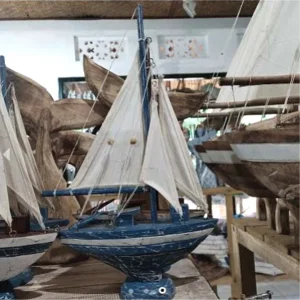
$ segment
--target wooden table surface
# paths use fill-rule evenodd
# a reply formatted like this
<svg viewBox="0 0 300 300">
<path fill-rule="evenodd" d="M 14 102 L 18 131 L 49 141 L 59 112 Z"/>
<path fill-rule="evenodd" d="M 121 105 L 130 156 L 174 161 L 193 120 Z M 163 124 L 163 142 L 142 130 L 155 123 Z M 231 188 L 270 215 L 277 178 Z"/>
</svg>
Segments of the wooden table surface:
<svg viewBox="0 0 300 300">
<path fill-rule="evenodd" d="M 89 259 L 79 263 L 61 266 L 54 265 L 52 266 L 34 266 L 33 271 L 35 275 L 33 279 L 27 285 L 15 289 L 16 293 L 17 299 L 119 299 L 119 292 L 121 284 L 125 279 L 125 275 L 121 272 L 97 260 Z M 175 299 L 218 299 L 205 278 L 201 276 L 192 262 L 188 259 L 184 259 L 175 264 L 168 273 L 169 273 L 176 286 L 176 294 Z"/>
</svg>

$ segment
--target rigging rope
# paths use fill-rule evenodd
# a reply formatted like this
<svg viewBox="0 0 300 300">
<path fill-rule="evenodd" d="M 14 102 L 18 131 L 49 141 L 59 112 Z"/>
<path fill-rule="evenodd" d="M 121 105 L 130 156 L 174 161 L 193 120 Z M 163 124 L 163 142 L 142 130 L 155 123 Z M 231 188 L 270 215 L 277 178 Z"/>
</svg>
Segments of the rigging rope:
<svg viewBox="0 0 300 300">
<path fill-rule="evenodd" d="M 83 130 L 85 128 L 88 121 L 93 111 L 97 101 L 99 101 L 98 98 L 98 97 L 102 91 L 108 77 L 111 69 L 116 59 L 117 55 L 115 55 L 114 58 L 111 63 L 105 77 L 97 95 L 96 96 L 97 99 L 93 102 L 93 104 L 90 109 L 89 113 L 83 125 L 81 130 Z M 79 135 L 70 154 L 68 159 L 62 172 L 60 176 L 57 184 L 55 188 L 55 192 L 57 190 L 69 163 L 70 163 L 70 161 L 80 140 L 80 135 Z M 118 54 L 122 46 L 126 36 L 129 30 L 127 30 L 124 34 L 116 52 L 116 54 Z M 136 9 L 135 9 L 130 20 L 133 20 L 135 16 L 136 12 Z"/>
<path fill-rule="evenodd" d="M 81 211 L 80 216 L 82 215 L 91 196 L 92 192 L 99 180 L 102 174 L 102 172 L 100 172 L 100 173 L 94 181 L 94 182 L 89 189 L 89 192 L 87 196 L 82 210 Z M 142 65 L 146 60 L 146 55 L 144 59 L 140 64 L 139 69 L 136 75 L 133 83 L 130 88 L 126 90 L 126 95 L 133 89 L 136 78 L 137 78 L 139 82 L 140 78 L 139 78 L 142 66 Z M 123 172 L 125 168 L 128 164 L 128 162 L 130 158 L 131 148 L 130 149 L 130 150 L 126 157 L 126 159 L 124 162 L 121 173 L 120 174 L 120 182 L 123 175 Z M 123 184 L 119 185 L 118 197 L 119 199 L 123 185 Z M 143 106 L 143 102 L 144 104 L 146 93 L 146 89 L 143 94 L 142 103 L 141 109 Z M 108 163 L 109 155 L 109 150 L 107 150 L 105 162 Z M 135 127 L 134 126 L 138 120 L 138 118 L 134 118 L 133 121 L 133 128 Z M 148 82 L 149 82 L 150 76 L 148 76 L 147 81 Z M 103 172 L 104 168 L 102 165 L 101 169 Z M 120 128 L 119 126 L 117 131 L 117 133 Z M 136 186 L 135 190 L 139 187 L 137 186 Z M 148 45 L 146 51 L 147 52 L 148 50 Z"/>
<path fill-rule="evenodd" d="M 219 71 L 225 57 L 225 53 L 227 53 L 228 48 L 232 40 L 238 20 L 244 4 L 245 0 L 243 0 L 239 8 L 239 10 L 236 17 L 231 29 L 230 33 L 226 40 L 222 51 L 219 56 L 218 60 L 217 71 L 213 73 L 212 78 L 213 79 L 214 77 L 218 77 L 220 71 Z M 213 85 L 209 93 L 208 98 L 209 100 L 212 95 L 213 90 L 216 86 L 218 82 L 218 80 L 213 80 Z M 209 129 L 209 116 L 207 111 L 206 124 Z M 207 102 L 207 107 L 208 105 L 208 100 Z"/>
</svg>

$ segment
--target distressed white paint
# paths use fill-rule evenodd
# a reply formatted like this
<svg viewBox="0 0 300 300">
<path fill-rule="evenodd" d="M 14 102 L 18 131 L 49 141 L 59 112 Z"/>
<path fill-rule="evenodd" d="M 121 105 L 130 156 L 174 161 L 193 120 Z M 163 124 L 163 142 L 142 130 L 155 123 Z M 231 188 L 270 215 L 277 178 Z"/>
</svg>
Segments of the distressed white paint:
<svg viewBox="0 0 300 300">
<path fill-rule="evenodd" d="M 126 59 L 114 63 L 112 71 L 120 75 L 127 75 L 137 46 L 136 20 L 113 20 L 71 21 L 47 20 L 43 21 L 1 21 L 0 31 L 1 47 L 0 54 L 5 56 L 7 65 L 11 68 L 35 80 L 45 87 L 56 100 L 58 96 L 58 77 L 84 77 L 82 62 L 75 60 L 74 38 L 77 36 L 82 37 L 123 37 L 126 31 L 127 55 Z M 145 27 L 146 35 L 152 37 L 152 55 L 160 72 L 164 74 L 205 73 L 226 72 L 238 46 L 241 33 L 243 35 L 250 18 L 240 18 L 238 22 L 227 51 L 222 55 L 227 40 L 231 35 L 231 29 L 234 22 L 234 18 L 212 19 L 202 19 L 154 20 L 145 20 Z M 205 36 L 206 56 L 198 59 L 159 59 L 158 37 L 163 35 L 182 36 Z M 109 68 L 111 60 L 100 62 L 104 67 Z"/>
<path fill-rule="evenodd" d="M 240 160 L 258 162 L 300 162 L 300 143 L 264 143 L 262 144 L 230 144 L 234 151 L 240 159 Z"/>
<path fill-rule="evenodd" d="M 0 257 L 0 282 L 7 280 L 21 273 L 28 267 L 35 263 L 45 252 L 41 252 L 39 253 L 19 256 L 9 257 Z M 0 248 L 13 247 L 19 247 L 27 245 L 33 245 L 52 242 L 56 239 L 57 233 L 48 233 L 50 234 L 37 235 L 35 236 L 19 237 L 3 239 L 0 239 Z"/>
<path fill-rule="evenodd" d="M 57 235 L 57 233 L 53 232 L 55 233 L 39 234 L 27 236 L 19 237 L 6 238 L 0 239 L 0 249 L 2 248 L 15 247 L 26 246 L 36 244 L 40 244 L 52 242 L 54 241 Z"/>
<path fill-rule="evenodd" d="M 1 257 L 0 260 L 0 281 L 4 281 L 10 279 L 19 274 L 23 272 L 26 268 L 30 266 L 38 260 L 44 253 L 45 252 L 41 252 L 41 253 L 34 254 L 21 256 L 13 257 Z"/>
<path fill-rule="evenodd" d="M 240 159 L 237 156 L 232 150 L 207 150 L 207 153 L 210 158 L 211 163 L 230 164 L 236 164 L 241 163 Z"/>
<path fill-rule="evenodd" d="M 141 237 L 135 238 L 113 239 L 99 239 L 95 240 L 79 239 L 61 239 L 61 243 L 68 245 L 76 245 L 97 246 L 109 246 L 113 247 L 130 246 L 138 245 L 139 246 L 160 244 L 164 243 L 173 242 L 183 241 L 191 239 L 199 238 L 203 236 L 208 235 L 212 232 L 213 228 L 203 230 L 178 234 L 174 234 L 159 236 Z"/>
</svg>

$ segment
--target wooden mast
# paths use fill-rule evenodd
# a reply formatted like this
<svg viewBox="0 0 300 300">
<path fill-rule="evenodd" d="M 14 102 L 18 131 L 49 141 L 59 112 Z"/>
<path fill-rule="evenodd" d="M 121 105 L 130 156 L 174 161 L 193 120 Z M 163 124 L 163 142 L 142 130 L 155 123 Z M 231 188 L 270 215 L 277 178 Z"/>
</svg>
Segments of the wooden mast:
<svg viewBox="0 0 300 300">
<path fill-rule="evenodd" d="M 149 55 L 149 51 L 146 51 L 147 44 L 147 40 L 146 40 L 144 35 L 143 14 L 143 8 L 139 3 L 137 10 L 138 14 L 137 21 L 138 30 L 139 46 L 139 51 L 141 68 L 140 73 L 142 89 L 142 100 L 144 125 L 145 137 L 147 137 L 150 124 L 150 113 L 149 109 L 150 95 L 151 90 L 148 85 L 148 75 L 146 63 L 147 55 L 149 60 L 150 59 Z M 151 219 L 153 223 L 157 222 L 157 210 L 158 194 L 156 190 L 150 187 L 151 216 Z"/>
<path fill-rule="evenodd" d="M 0 59 L 0 82 L 3 96 L 7 109 L 9 109 L 9 105 L 7 93 L 6 80 L 6 68 L 4 55 L 3 57 L 1 54 Z"/>
</svg>

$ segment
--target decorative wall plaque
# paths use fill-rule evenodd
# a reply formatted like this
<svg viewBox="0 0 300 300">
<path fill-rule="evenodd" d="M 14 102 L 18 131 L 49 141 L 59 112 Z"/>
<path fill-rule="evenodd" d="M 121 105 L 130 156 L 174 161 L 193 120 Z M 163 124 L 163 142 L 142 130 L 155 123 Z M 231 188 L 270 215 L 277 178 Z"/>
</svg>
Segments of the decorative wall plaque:
<svg viewBox="0 0 300 300">
<path fill-rule="evenodd" d="M 159 52 L 160 59 L 197 59 L 207 57 L 207 50 L 206 35 L 200 36 L 158 36 Z"/>
<path fill-rule="evenodd" d="M 123 60 L 126 56 L 125 49 L 127 42 L 125 38 L 122 43 L 122 37 L 75 37 L 75 57 L 76 61 L 82 60 L 83 55 L 87 55 L 88 57 L 96 62 L 103 61 L 107 61 L 115 59 Z"/>
</svg>

